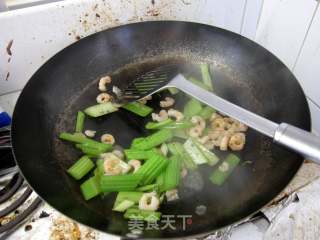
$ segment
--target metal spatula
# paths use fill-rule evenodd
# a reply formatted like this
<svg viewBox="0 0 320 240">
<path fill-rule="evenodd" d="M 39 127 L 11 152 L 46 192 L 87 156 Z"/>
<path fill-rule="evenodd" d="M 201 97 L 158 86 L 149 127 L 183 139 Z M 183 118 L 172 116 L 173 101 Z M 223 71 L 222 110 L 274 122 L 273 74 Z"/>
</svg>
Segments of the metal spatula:
<svg viewBox="0 0 320 240">
<path fill-rule="evenodd" d="M 183 75 L 178 74 L 176 65 L 166 65 L 157 68 L 139 77 L 128 86 L 123 92 L 122 98 L 128 100 L 137 100 L 169 87 L 177 88 L 219 111 L 244 123 L 250 127 L 272 138 L 275 142 L 287 147 L 301 154 L 306 158 L 320 164 L 320 138 L 309 132 L 285 123 L 278 124 L 227 101 L 211 92 L 205 90 L 185 79 Z"/>
</svg>

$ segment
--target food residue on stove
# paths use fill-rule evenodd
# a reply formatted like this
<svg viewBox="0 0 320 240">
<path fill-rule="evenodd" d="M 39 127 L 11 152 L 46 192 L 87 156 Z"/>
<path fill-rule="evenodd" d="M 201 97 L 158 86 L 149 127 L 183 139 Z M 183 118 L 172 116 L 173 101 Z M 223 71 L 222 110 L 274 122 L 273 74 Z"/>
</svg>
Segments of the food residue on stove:
<svg viewBox="0 0 320 240">
<path fill-rule="evenodd" d="M 155 5 L 155 0 L 151 0 L 151 4 L 154 5 Z"/>
<path fill-rule="evenodd" d="M 74 38 L 76 38 L 76 40 L 80 40 L 82 38 L 78 35 Z"/>
<path fill-rule="evenodd" d="M 12 56 L 12 53 L 11 48 L 13 44 L 13 40 L 10 40 L 6 48 L 7 54 L 10 56 Z"/>
<path fill-rule="evenodd" d="M 97 12 L 95 15 L 97 18 L 100 18 L 100 16 Z"/>
<path fill-rule="evenodd" d="M 5 79 L 7 82 L 10 76 L 10 72 L 8 72 Z"/>
<path fill-rule="evenodd" d="M 29 225 L 26 225 L 24 230 L 27 232 L 28 231 L 32 230 L 32 225 L 28 224 Z"/>
<path fill-rule="evenodd" d="M 42 211 L 39 216 L 39 218 L 45 218 L 50 216 L 50 214 L 46 213 L 48 212 Z"/>
</svg>

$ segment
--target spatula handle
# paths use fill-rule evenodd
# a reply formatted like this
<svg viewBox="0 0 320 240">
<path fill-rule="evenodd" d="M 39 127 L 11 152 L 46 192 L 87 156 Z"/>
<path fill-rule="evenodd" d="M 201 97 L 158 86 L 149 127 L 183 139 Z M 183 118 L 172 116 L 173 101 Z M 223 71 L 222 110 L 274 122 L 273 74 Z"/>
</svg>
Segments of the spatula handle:
<svg viewBox="0 0 320 240">
<path fill-rule="evenodd" d="M 316 163 L 320 164 L 320 138 L 315 135 L 311 133 L 301 129 L 293 126 L 286 123 L 281 123 L 275 133 L 274 137 L 274 141 L 279 144 L 287 147 L 301 154 L 307 159 L 314 161 Z"/>
</svg>

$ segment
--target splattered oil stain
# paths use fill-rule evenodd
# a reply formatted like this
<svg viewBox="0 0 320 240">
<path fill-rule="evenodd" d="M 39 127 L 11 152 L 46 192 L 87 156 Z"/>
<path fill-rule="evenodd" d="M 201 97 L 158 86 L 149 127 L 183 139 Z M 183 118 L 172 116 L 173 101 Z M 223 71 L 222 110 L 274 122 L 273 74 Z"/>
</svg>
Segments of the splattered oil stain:
<svg viewBox="0 0 320 240">
<path fill-rule="evenodd" d="M 6 76 L 5 80 L 8 81 L 10 76 L 10 72 L 8 72 Z"/>
<path fill-rule="evenodd" d="M 154 5 L 155 5 L 155 0 L 151 0 L 151 4 Z"/>
<path fill-rule="evenodd" d="M 75 37 L 77 41 L 81 39 L 82 38 L 78 35 Z"/>
<path fill-rule="evenodd" d="M 100 14 L 96 13 L 95 16 L 98 18 L 100 18 Z"/>
<path fill-rule="evenodd" d="M 6 51 L 9 56 L 12 56 L 12 53 L 11 48 L 13 44 L 13 40 L 10 40 L 6 48 Z"/>
</svg>

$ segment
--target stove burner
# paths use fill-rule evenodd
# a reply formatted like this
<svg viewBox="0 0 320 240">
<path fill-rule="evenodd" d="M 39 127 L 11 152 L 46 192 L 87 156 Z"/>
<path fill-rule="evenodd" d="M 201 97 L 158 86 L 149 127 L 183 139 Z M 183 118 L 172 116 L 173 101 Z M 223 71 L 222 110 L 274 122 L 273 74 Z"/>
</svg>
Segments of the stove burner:
<svg viewBox="0 0 320 240">
<path fill-rule="evenodd" d="M 17 166 L 15 164 L 14 158 L 12 153 L 11 144 L 10 128 L 0 128 L 0 179 L 5 178 L 11 175 L 11 177 L 5 185 L 0 191 L 0 204 L 8 203 L 10 200 L 10 204 L 4 208 L 0 210 L 0 218 L 7 216 L 17 210 L 23 204 L 25 204 L 32 193 L 32 189 L 28 186 L 26 188 L 23 177 L 19 174 Z M 40 205 L 42 201 L 38 196 L 32 203 L 28 205 L 28 207 L 18 214 L 10 221 L 2 225 L 0 223 L 0 240 L 5 239 L 14 231 L 21 226 Z M 22 191 L 24 187 L 25 188 L 24 192 L 18 197 L 13 201 L 13 199 L 17 193 Z"/>
</svg>

